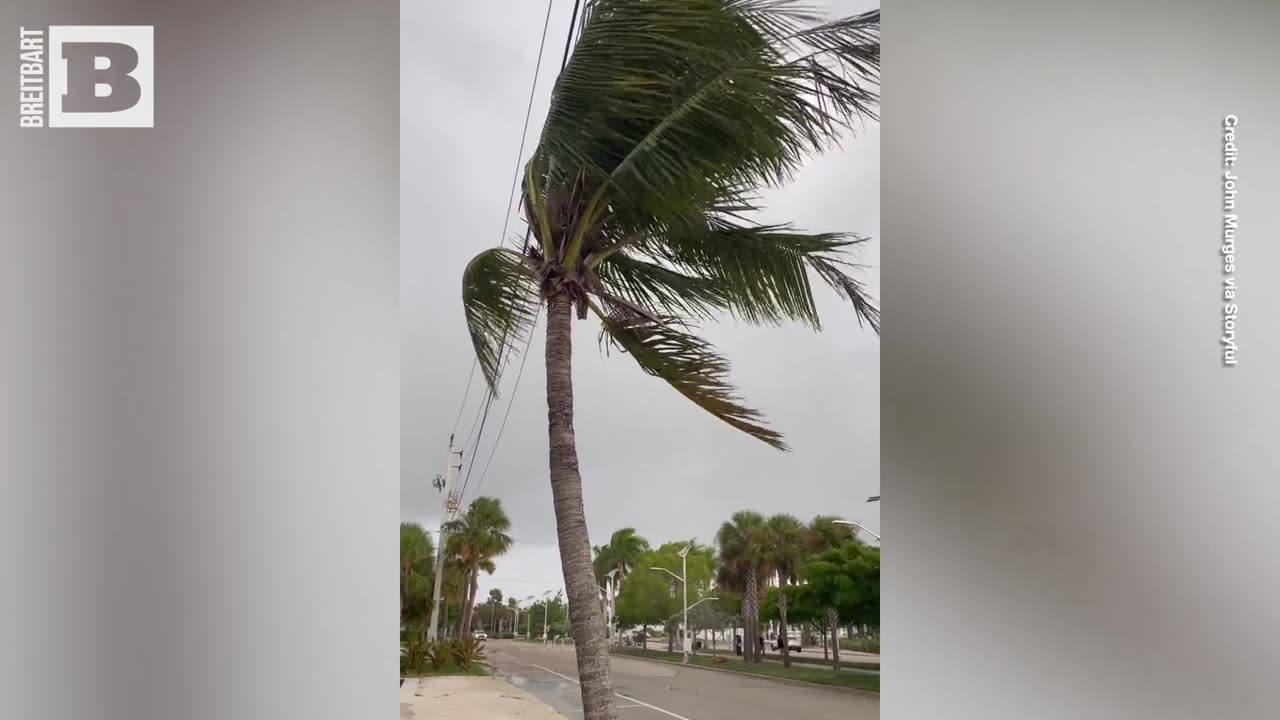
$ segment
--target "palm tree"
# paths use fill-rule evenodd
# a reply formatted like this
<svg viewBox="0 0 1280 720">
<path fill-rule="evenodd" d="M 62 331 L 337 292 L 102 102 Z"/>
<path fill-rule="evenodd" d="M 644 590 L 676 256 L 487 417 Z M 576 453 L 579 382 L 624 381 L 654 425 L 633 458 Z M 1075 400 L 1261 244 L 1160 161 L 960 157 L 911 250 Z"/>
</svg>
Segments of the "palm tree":
<svg viewBox="0 0 1280 720">
<path fill-rule="evenodd" d="M 618 570 L 617 579 L 619 584 L 631 572 L 639 556 L 650 549 L 648 541 L 637 534 L 635 529 L 628 527 L 615 531 L 606 545 L 593 548 L 598 581 L 603 582 L 606 575 L 613 570 Z"/>
<path fill-rule="evenodd" d="M 817 557 L 830 550 L 838 548 L 846 543 L 857 541 L 856 532 L 852 526 L 839 522 L 839 516 L 819 515 L 814 517 L 807 527 L 806 540 L 808 553 L 811 558 Z M 824 659 L 829 646 L 828 640 L 833 651 L 838 653 L 838 629 L 832 625 L 829 617 L 823 627 Z"/>
<path fill-rule="evenodd" d="M 728 377 L 728 363 L 691 325 L 724 314 L 752 323 L 773 325 L 789 319 L 820 328 L 810 275 L 852 303 L 858 319 L 878 331 L 880 314 L 855 277 L 846 251 L 864 239 L 841 233 L 806 233 L 787 225 L 762 225 L 752 220 L 759 188 L 785 183 L 810 155 L 829 148 L 860 119 L 872 117 L 878 100 L 879 11 L 825 23 L 799 0 L 597 0 L 591 3 L 573 54 L 556 83 L 538 145 L 525 167 L 522 205 L 529 228 L 523 247 L 490 249 L 476 256 L 463 271 L 463 304 L 477 359 L 491 393 L 497 393 L 500 372 L 519 340 L 531 332 L 543 304 L 547 310 L 545 361 L 551 487 L 586 720 L 616 718 L 604 630 L 596 595 L 575 437 L 570 322 L 594 314 L 608 343 L 631 355 L 644 372 L 661 379 L 717 418 L 777 448 L 786 448 L 780 433 L 768 426 L 759 412 L 743 405 Z"/>
<path fill-rule="evenodd" d="M 412 627 L 422 631 L 430 615 L 433 601 L 432 594 L 434 578 L 433 564 L 435 552 L 429 535 L 420 525 L 413 523 L 400 523 L 400 606 L 401 626 L 406 629 Z"/>
<path fill-rule="evenodd" d="M 510 528 L 510 521 L 497 498 L 477 497 L 471 503 L 464 514 L 445 524 L 449 552 L 459 560 L 463 574 L 462 585 L 463 589 L 462 610 L 457 637 L 463 637 L 470 630 L 480 570 L 492 574 L 495 568 L 492 559 L 503 554 L 511 547 L 512 539 L 507 533 Z"/>
<path fill-rule="evenodd" d="M 839 522 L 839 517 L 826 515 L 818 515 L 809 523 L 806 534 L 807 538 L 808 552 L 812 555 L 819 555 L 829 550 L 837 547 L 856 538 L 856 533 L 850 525 Z"/>
<path fill-rule="evenodd" d="M 788 601 L 785 589 L 798 575 L 799 568 L 806 558 L 806 527 L 794 516 L 787 514 L 775 514 L 766 521 L 766 540 L 769 563 L 777 575 L 779 587 L 778 597 L 780 644 L 781 653 L 784 666 L 790 667 L 787 615 Z"/>
<path fill-rule="evenodd" d="M 735 513 L 730 520 L 722 524 L 716 537 L 720 558 L 720 567 L 717 579 L 719 584 L 742 595 L 742 606 L 744 658 L 752 662 L 763 661 L 759 646 L 759 602 L 762 581 L 768 572 L 770 558 L 765 518 L 760 513 L 743 510 Z"/>
</svg>

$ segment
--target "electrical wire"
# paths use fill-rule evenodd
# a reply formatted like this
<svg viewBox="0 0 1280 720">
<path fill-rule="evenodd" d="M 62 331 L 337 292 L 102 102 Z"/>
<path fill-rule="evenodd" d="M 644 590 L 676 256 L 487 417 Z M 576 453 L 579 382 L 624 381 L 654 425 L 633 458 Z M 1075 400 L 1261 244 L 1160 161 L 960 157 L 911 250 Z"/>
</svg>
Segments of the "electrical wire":
<svg viewBox="0 0 1280 720">
<path fill-rule="evenodd" d="M 535 317 L 527 337 L 516 379 L 508 399 L 508 404 L 491 450 L 479 477 L 473 497 L 478 493 L 500 443 L 523 373 L 528 357 L 534 329 L 541 312 L 541 303 L 535 312 Z M 582 0 L 575 0 L 560 69 L 562 73 L 566 65 L 573 38 L 573 32 Z M 507 221 L 510 218 L 517 178 L 519 177 L 519 162 L 522 156 L 526 137 L 522 137 L 521 149 L 516 163 L 516 171 L 513 176 L 511 195 L 508 206 Z M 459 509 L 461 507 L 477 457 L 473 454 L 459 497 Z M 525 134 L 527 137 L 527 130 L 537 83 L 538 71 L 535 67 L 534 88 L 531 92 L 525 119 Z M 544 26 L 542 44 L 545 48 L 545 37 L 550 15 L 550 2 Z M 541 47 L 536 66 L 540 66 L 543 51 Z M 485 422 L 483 418 L 479 427 L 482 435 Z M 487 420 L 488 405 L 486 405 L 485 415 Z M 504 237 L 506 230 L 506 223 L 504 222 Z M 478 436 L 476 447 L 480 446 Z M 526 232 L 526 244 L 529 239 Z"/>
</svg>

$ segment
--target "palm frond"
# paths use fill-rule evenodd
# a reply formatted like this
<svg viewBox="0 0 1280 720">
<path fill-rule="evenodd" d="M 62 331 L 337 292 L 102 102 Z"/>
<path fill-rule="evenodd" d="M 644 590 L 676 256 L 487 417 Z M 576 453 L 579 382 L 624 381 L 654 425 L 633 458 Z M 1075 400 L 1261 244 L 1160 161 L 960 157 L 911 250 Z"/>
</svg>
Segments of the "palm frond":
<svg viewBox="0 0 1280 720">
<path fill-rule="evenodd" d="M 702 320 L 712 319 L 714 311 L 725 308 L 727 304 L 717 285 L 708 278 L 685 273 L 620 252 L 610 255 L 597 266 L 596 271 L 603 286 L 633 303 L 649 308 L 663 308 L 670 314 L 676 313 Z"/>
<path fill-rule="evenodd" d="M 568 185 L 568 174 L 586 170 L 596 183 L 609 183 L 613 205 L 634 204 L 659 213 L 693 209 L 708 186 L 776 184 L 788 179 L 808 153 L 832 142 L 853 116 L 867 112 L 875 98 L 868 75 L 878 64 L 878 41 L 869 16 L 860 22 L 835 22 L 806 31 L 818 18 L 806 5 L 788 0 L 649 0 L 645 2 L 603 0 L 596 5 L 572 57 L 556 84 L 538 152 L 563 174 L 549 178 L 554 185 Z M 812 49 L 798 58 L 788 58 L 796 47 Z"/>
<path fill-rule="evenodd" d="M 497 394 L 500 367 L 503 359 L 532 327 L 537 309 L 538 295 L 536 275 L 517 252 L 501 248 L 494 248 L 481 253 L 471 260 L 463 273 L 462 296 L 466 320 L 478 361 L 491 392 Z"/>
<path fill-rule="evenodd" d="M 679 329 L 677 320 L 666 318 L 659 322 L 623 312 L 607 315 L 593 306 L 602 321 L 602 332 L 614 344 L 629 354 L 646 373 L 664 380 L 688 399 L 722 421 L 778 449 L 787 450 L 781 434 L 764 425 L 762 414 L 741 404 L 741 400 L 728 380 L 729 364 L 708 342 Z"/>
<path fill-rule="evenodd" d="M 847 274 L 843 269 L 852 265 L 839 259 L 827 257 L 810 258 L 810 264 L 822 279 L 843 298 L 849 301 L 854 307 L 860 326 L 865 322 L 875 333 L 880 334 L 880 311 L 875 302 L 866 292 L 864 283 Z"/>
<path fill-rule="evenodd" d="M 869 320 L 878 330 L 878 311 L 860 283 L 843 272 L 852 265 L 841 256 L 851 247 L 864 242 L 865 238 L 843 233 L 803 233 L 787 225 L 740 225 L 712 216 L 700 229 L 672 233 L 635 242 L 632 248 L 674 268 L 667 274 L 653 271 L 626 252 L 615 253 L 599 265 L 639 263 L 629 274 L 610 273 L 607 278 L 621 284 L 620 288 L 656 307 L 674 311 L 696 310 L 706 316 L 710 309 L 722 309 L 749 323 L 776 325 L 784 321 L 797 321 L 819 330 L 821 326 L 808 273 L 812 271 L 854 305 L 860 321 Z M 701 295 L 688 296 L 689 288 L 700 288 Z M 679 293 L 684 305 L 668 298 Z"/>
</svg>

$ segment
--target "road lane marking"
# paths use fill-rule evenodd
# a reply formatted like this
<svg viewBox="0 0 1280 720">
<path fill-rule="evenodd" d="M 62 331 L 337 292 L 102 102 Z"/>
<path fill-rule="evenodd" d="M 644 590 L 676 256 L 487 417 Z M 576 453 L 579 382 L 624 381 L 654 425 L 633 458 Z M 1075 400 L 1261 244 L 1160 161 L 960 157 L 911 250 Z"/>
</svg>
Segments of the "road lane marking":
<svg viewBox="0 0 1280 720">
<path fill-rule="evenodd" d="M 616 696 L 625 700 L 664 714 L 677 720 L 691 720 L 691 719 L 632 697 L 614 692 Z M 534 664 L 529 664 L 533 667 L 543 671 L 580 685 L 580 681 L 544 667 Z"/>
</svg>

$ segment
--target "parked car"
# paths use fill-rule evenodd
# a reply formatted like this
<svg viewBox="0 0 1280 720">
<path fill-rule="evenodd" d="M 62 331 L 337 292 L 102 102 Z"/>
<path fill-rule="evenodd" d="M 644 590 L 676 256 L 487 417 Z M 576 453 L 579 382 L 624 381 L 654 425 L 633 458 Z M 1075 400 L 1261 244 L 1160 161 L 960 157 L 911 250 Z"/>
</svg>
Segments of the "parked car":
<svg viewBox="0 0 1280 720">
<path fill-rule="evenodd" d="M 477 640 L 487 640 L 487 634 L 482 631 L 475 631 L 472 633 L 472 637 Z"/>
</svg>

